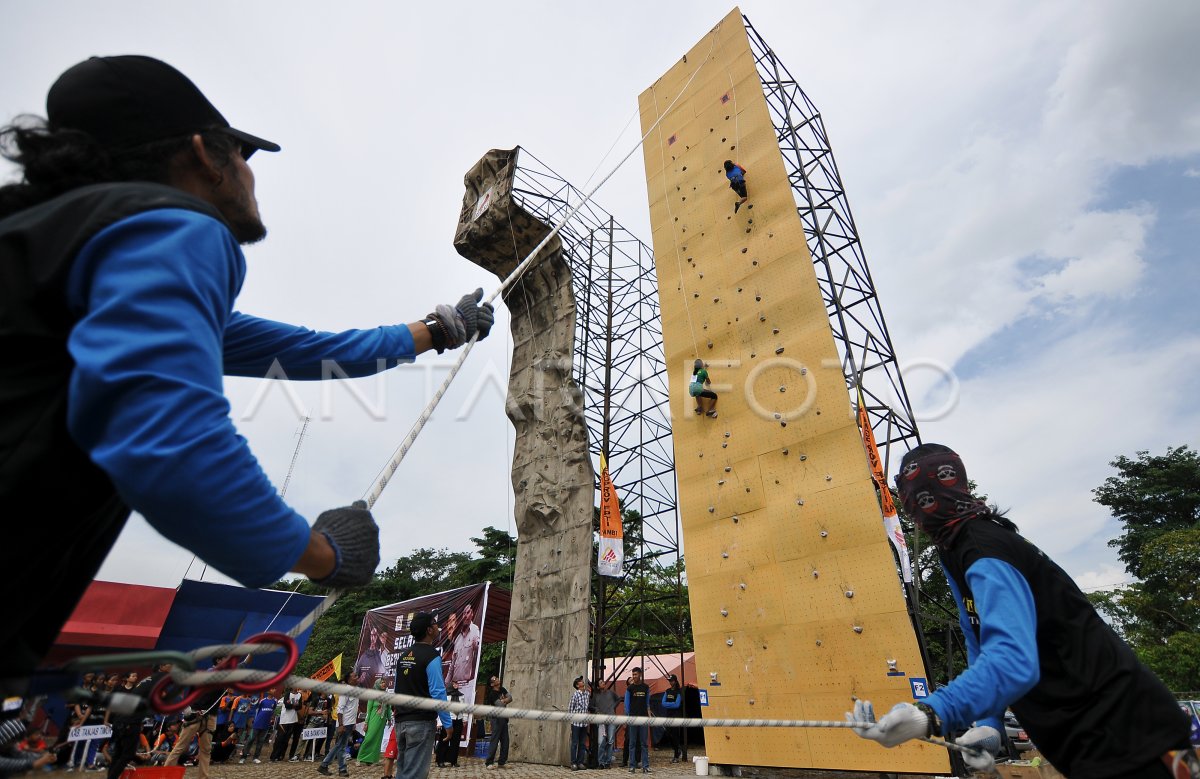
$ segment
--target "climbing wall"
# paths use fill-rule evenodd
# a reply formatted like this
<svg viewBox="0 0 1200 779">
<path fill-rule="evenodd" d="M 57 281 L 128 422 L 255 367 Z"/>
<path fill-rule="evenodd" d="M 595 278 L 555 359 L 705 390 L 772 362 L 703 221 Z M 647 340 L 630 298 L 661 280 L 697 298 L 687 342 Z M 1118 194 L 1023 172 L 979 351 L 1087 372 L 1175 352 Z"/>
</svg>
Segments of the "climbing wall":
<svg viewBox="0 0 1200 779">
<path fill-rule="evenodd" d="M 522 277 L 503 297 L 510 312 L 514 348 L 506 410 L 515 430 L 513 482 L 518 543 L 506 656 L 504 683 L 518 706 L 547 710 L 560 709 L 574 677 L 587 665 L 591 566 L 593 557 L 591 520 L 595 478 L 589 457 L 587 429 L 572 372 L 576 305 L 560 241 L 554 238 Z M 460 254 L 504 280 L 552 229 L 519 206 L 511 196 L 517 149 L 489 151 L 464 177 L 465 194 L 453 246 Z M 569 763 L 569 724 L 515 719 L 511 723 L 512 761 L 563 766 Z"/>
<path fill-rule="evenodd" d="M 643 146 L 671 396 L 672 425 L 698 678 L 709 697 L 705 717 L 841 720 L 855 696 L 870 699 L 882 712 L 898 701 L 911 701 L 924 673 L 815 272 L 739 9 L 735 9 L 639 98 L 643 133 L 666 114 Z M 844 729 L 712 729 L 706 729 L 706 749 L 712 763 L 934 773 L 949 769 L 946 750 L 917 741 L 889 751 Z M 687 391 L 695 358 L 705 360 L 718 398 L 716 420 L 697 415 Z M 727 158 L 746 167 L 749 201 L 738 211 L 722 165 Z"/>
</svg>

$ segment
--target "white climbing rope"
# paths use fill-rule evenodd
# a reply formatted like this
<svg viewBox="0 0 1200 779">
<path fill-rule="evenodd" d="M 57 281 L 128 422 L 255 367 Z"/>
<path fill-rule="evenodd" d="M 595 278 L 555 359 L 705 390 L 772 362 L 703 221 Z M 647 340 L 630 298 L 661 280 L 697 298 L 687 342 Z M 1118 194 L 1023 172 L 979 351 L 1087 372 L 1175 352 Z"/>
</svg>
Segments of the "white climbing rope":
<svg viewBox="0 0 1200 779">
<path fill-rule="evenodd" d="M 349 695 L 365 700 L 374 700 L 390 705 L 433 712 L 445 712 L 485 717 L 573 723 L 663 727 L 753 728 L 824 728 L 851 729 L 861 724 L 842 720 L 810 720 L 699 718 L 611 715 L 500 707 L 471 703 L 461 703 L 364 688 L 292 675 L 285 680 L 287 686 L 311 691 L 321 694 Z M 176 669 L 171 672 L 172 679 L 180 684 L 217 686 L 225 682 L 247 682 L 264 681 L 275 676 L 273 671 L 242 669 L 198 672 Z M 220 650 L 217 654 L 271 652 L 278 648 L 261 644 L 205 648 L 205 652 Z M 976 754 L 974 750 L 936 738 L 922 740 L 938 746 Z"/>
<path fill-rule="evenodd" d="M 483 302 L 491 303 L 521 277 L 537 258 L 539 254 L 592 198 L 597 191 L 620 169 L 654 131 L 687 91 L 708 60 L 706 56 L 668 107 L 629 151 L 537 245 Z M 446 377 L 378 477 L 363 498 L 369 508 L 373 507 L 458 373 L 477 340 L 477 333 L 462 349 Z M 715 36 L 710 44 L 710 54 L 720 28 L 719 24 L 709 35 Z"/>
</svg>

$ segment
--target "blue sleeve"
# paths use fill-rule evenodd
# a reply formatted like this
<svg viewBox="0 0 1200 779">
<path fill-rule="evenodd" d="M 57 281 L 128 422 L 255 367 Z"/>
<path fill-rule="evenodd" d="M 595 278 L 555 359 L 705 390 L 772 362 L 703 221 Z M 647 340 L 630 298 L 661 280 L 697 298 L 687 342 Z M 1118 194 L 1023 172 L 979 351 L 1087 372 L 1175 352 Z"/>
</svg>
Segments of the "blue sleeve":
<svg viewBox="0 0 1200 779">
<path fill-rule="evenodd" d="M 1040 674 L 1037 640 L 1037 616 L 1032 594 L 1027 581 L 1012 565 L 994 558 L 983 558 L 974 563 L 966 572 L 967 581 L 975 598 L 975 609 L 980 621 L 980 640 L 972 658 L 973 633 L 968 623 L 964 629 L 968 639 L 969 667 L 946 686 L 934 693 L 925 701 L 935 710 L 947 729 L 966 728 L 973 722 L 1000 729 L 1005 708 L 1024 695 L 1038 683 Z M 948 577 L 964 623 L 967 622 L 963 600 L 952 578 Z"/>
<path fill-rule="evenodd" d="M 961 630 L 965 640 L 968 666 L 973 665 L 979 653 L 979 644 L 965 607 L 962 596 L 957 583 L 943 565 L 942 568 L 958 610 Z"/>
<path fill-rule="evenodd" d="M 631 699 L 630 692 L 627 690 L 624 697 L 624 709 L 627 715 L 630 709 L 630 703 Z"/>
<path fill-rule="evenodd" d="M 260 377 L 277 374 L 280 368 L 289 380 L 308 380 L 367 376 L 415 359 L 413 338 L 406 324 L 385 326 L 367 330 L 351 330 L 338 333 L 320 332 L 297 326 L 233 312 L 224 331 L 224 371 L 226 375 Z M 279 368 L 272 368 L 277 360 Z"/>
<path fill-rule="evenodd" d="M 431 698 L 438 700 L 448 700 L 444 682 L 444 670 L 440 656 L 432 659 L 426 668 L 428 689 Z M 445 711 L 437 712 L 441 726 L 448 730 L 452 727 L 453 720 L 449 712 Z"/>
<path fill-rule="evenodd" d="M 118 222 L 97 234 L 81 249 L 67 282 L 68 302 L 80 317 L 67 342 L 75 364 L 68 390 L 68 429 L 74 441 L 107 473 L 124 501 L 168 539 L 193 552 L 225 574 L 249 587 L 267 586 L 285 575 L 306 549 L 310 533 L 307 522 L 283 502 L 232 423 L 223 389 L 223 334 L 245 271 L 245 259 L 228 229 L 210 217 L 184 210 L 166 209 L 143 213 Z"/>
<path fill-rule="evenodd" d="M 668 701 L 667 694 L 665 691 L 662 695 L 661 704 L 664 709 L 678 709 L 681 707 L 682 699 L 682 694 L 677 696 L 673 704 Z"/>
</svg>

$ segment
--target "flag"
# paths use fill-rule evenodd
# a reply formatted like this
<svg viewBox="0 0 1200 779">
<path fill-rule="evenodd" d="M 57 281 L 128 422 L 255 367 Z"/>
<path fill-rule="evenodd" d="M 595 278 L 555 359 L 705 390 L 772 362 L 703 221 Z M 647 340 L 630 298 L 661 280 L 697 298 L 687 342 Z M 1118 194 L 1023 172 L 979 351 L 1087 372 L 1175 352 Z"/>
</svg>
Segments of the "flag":
<svg viewBox="0 0 1200 779">
<path fill-rule="evenodd" d="M 878 449 L 860 388 L 858 400 L 858 418 L 872 475 L 879 491 L 885 530 L 899 558 L 904 582 L 909 583 L 913 582 L 911 563 L 906 543 L 893 500 L 887 483 Z"/>
<path fill-rule="evenodd" d="M 312 675 L 311 678 L 321 681 L 328 679 L 334 675 L 338 680 L 342 680 L 342 662 L 343 654 L 341 653 L 328 662 Z"/>
<path fill-rule="evenodd" d="M 600 520 L 597 571 L 601 576 L 618 577 L 622 575 L 624 559 L 623 548 L 623 530 L 619 499 L 616 494 L 614 486 L 609 475 L 605 458 L 601 454 L 600 503 Z"/>
</svg>

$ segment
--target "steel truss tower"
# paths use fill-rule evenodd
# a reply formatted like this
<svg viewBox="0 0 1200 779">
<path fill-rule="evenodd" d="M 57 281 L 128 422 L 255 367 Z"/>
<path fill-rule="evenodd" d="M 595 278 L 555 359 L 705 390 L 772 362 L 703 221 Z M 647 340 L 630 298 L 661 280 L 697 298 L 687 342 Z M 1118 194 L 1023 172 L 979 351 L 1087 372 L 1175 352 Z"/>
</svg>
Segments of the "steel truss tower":
<svg viewBox="0 0 1200 779">
<path fill-rule="evenodd" d="M 804 228 L 852 401 L 860 387 L 887 474 L 893 445 L 902 453 L 919 443 L 919 434 L 892 344 L 821 115 L 747 17 L 743 16 L 753 55 Z"/>
<path fill-rule="evenodd" d="M 604 451 L 624 510 L 638 511 L 642 519 L 636 551 L 626 561 L 625 576 L 594 593 L 593 661 L 609 656 L 608 647 L 621 646 L 626 656 L 663 651 L 669 647 L 642 645 L 631 639 L 650 602 L 674 599 L 681 609 L 673 624 L 657 626 L 686 642 L 691 629 L 679 587 L 675 592 L 637 591 L 637 583 L 651 565 L 663 570 L 675 566 L 681 555 L 667 378 L 652 250 L 594 203 L 588 203 L 560 233 L 577 303 L 576 342 L 572 369 L 588 426 L 590 452 L 597 461 Z M 900 453 L 919 443 L 919 434 L 902 376 L 821 115 L 746 16 L 742 16 L 821 289 L 852 403 L 861 389 L 885 468 L 889 468 L 893 445 Z M 557 225 L 584 195 L 522 147 L 516 159 L 513 198 L 521 207 L 550 225 Z M 618 609 L 605 610 L 618 587 L 625 589 Z"/>
<path fill-rule="evenodd" d="M 637 511 L 641 525 L 626 523 L 627 550 L 631 537 L 635 543 L 620 579 L 593 578 L 593 673 L 598 680 L 603 657 L 664 653 L 690 642 L 690 620 L 682 595 L 681 548 L 667 381 L 653 251 L 596 204 L 589 201 L 559 233 L 564 259 L 571 271 L 577 309 L 575 346 L 572 367 L 589 432 L 589 450 L 596 463 L 604 452 L 624 512 Z M 516 157 L 512 196 L 515 203 L 548 225 L 557 226 L 585 195 L 522 147 Z M 643 622 L 664 611 L 644 608 L 654 602 L 669 602 L 670 621 L 653 626 L 652 633 L 674 635 L 673 646 L 656 645 L 639 638 L 648 626 Z M 646 574 L 655 571 L 674 586 L 649 588 L 644 585 Z M 608 678 L 625 669 L 606 668 Z"/>
</svg>

